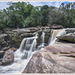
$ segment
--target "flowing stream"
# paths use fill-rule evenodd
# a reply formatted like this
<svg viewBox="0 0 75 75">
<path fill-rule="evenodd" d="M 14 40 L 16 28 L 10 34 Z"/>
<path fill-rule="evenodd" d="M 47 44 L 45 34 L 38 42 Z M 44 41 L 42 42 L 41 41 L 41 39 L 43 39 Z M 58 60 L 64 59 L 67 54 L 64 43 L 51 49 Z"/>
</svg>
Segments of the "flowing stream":
<svg viewBox="0 0 75 75">
<path fill-rule="evenodd" d="M 27 64 L 31 58 L 34 53 L 38 50 L 39 50 L 39 48 L 45 47 L 44 43 L 45 45 L 45 33 L 43 30 L 41 36 L 42 43 L 37 47 L 37 43 L 38 33 L 36 33 L 34 37 L 24 38 L 21 43 L 20 46 L 20 48 L 16 51 L 14 53 L 14 63 L 10 65 L 4 66 L 0 66 L 0 73 L 10 73 L 17 74 L 15 73 L 20 74 L 21 74 L 25 68 Z M 55 37 L 62 35 L 66 34 L 65 33 L 65 29 L 61 29 L 63 30 L 54 30 L 50 31 L 53 32 L 50 34 L 52 34 L 50 38 L 48 39 L 50 39 L 49 42 L 50 40 L 49 45 L 51 45 L 55 42 L 57 38 Z"/>
<path fill-rule="evenodd" d="M 58 39 L 56 37 L 63 35 L 65 35 L 66 34 L 65 29 L 57 29 L 59 30 L 54 30 L 50 31 L 53 33 L 50 34 L 52 34 L 49 44 L 50 45 L 54 44 L 54 42 Z"/>
<path fill-rule="evenodd" d="M 38 50 L 43 47 L 45 47 L 45 32 L 43 30 L 41 37 L 42 43 L 38 46 Z"/>
</svg>

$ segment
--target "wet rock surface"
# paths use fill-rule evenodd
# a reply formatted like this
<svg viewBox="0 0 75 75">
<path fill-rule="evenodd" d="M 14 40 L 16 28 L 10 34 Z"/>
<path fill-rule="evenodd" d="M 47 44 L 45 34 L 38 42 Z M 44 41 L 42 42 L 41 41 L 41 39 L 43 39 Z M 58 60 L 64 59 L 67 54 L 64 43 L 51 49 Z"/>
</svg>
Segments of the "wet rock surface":
<svg viewBox="0 0 75 75">
<path fill-rule="evenodd" d="M 33 56 L 27 65 L 23 72 L 24 73 L 71 73 L 75 72 L 75 64 L 74 66 L 75 62 L 75 44 L 73 43 L 71 43 L 67 42 L 69 43 L 56 42 L 56 43 L 50 46 L 48 46 L 44 45 L 47 47 L 43 48 L 41 49 L 43 50 L 40 50 L 33 55 Z M 39 31 L 38 33 L 39 33 L 38 37 L 41 39 L 37 39 L 37 44 L 39 45 L 43 42 L 39 40 L 43 39 L 41 38 L 42 32 L 43 30 L 46 34 L 45 35 L 45 43 L 48 43 L 49 42 L 48 38 L 51 36 L 50 33 L 50 29 L 47 27 L 43 28 L 45 27 L 33 27 L 31 28 L 15 29 L 13 30 L 9 29 L 5 30 L 5 34 L 2 36 L 1 34 L 1 37 L 3 41 L 4 42 L 0 44 L 2 44 L 0 50 L 0 52 L 1 50 L 0 55 L 4 58 L 0 59 L 0 64 L 4 65 L 8 65 L 13 63 L 14 61 L 14 51 L 16 51 L 16 48 L 11 48 L 14 47 L 18 47 L 18 49 L 23 38 L 28 37 L 32 37 L 34 36 L 34 32 Z M 71 34 L 71 38 L 75 38 L 73 37 L 74 35 L 74 31 L 73 34 L 72 32 L 73 36 Z M 66 35 L 68 35 L 67 33 Z M 9 49 L 10 48 L 12 49 Z M 10 50 L 7 50 L 8 49 Z"/>
<path fill-rule="evenodd" d="M 46 40 L 47 40 L 46 43 L 48 42 L 47 38 L 48 39 L 50 35 L 50 31 L 49 27 L 31 27 L 29 28 L 24 28 L 18 29 L 6 28 L 2 31 L 4 32 L 0 31 L 1 32 L 0 35 L 0 58 L 2 62 L 2 59 L 6 51 L 11 48 L 13 49 L 13 47 L 15 52 L 16 49 L 14 48 L 19 48 L 21 41 L 25 38 L 30 37 L 32 37 L 36 34 L 33 33 L 40 31 L 41 33 L 39 36 L 39 38 L 40 40 L 37 42 L 39 46 L 42 42 L 41 43 L 40 39 L 41 41 L 42 30 L 47 30 L 43 32 L 46 32 L 48 34 L 48 38 L 47 35 L 45 36 L 47 37 Z"/>
<path fill-rule="evenodd" d="M 6 28 L 2 31 L 4 32 L 0 31 L 1 32 L 0 35 L 0 50 L 5 50 L 3 49 L 7 47 L 11 48 L 12 47 L 19 48 L 21 42 L 23 38 L 29 37 L 33 37 L 35 32 L 39 32 L 37 33 L 44 31 L 46 33 L 45 37 L 45 41 L 47 44 L 49 40 L 47 39 L 51 36 L 50 33 L 50 26 L 48 27 L 49 26 L 45 27 L 38 27 L 40 26 L 36 27 L 24 28 L 18 29 Z M 67 28 L 66 31 L 66 33 L 74 33 L 75 29 L 75 28 Z M 57 25 L 52 25 L 56 27 L 56 26 L 61 27 L 63 26 L 59 25 L 61 26 Z M 42 42 L 40 40 L 37 41 Z M 39 37 L 41 37 L 40 34 Z M 7 49 L 6 48 L 6 50 L 7 50 Z"/>
<path fill-rule="evenodd" d="M 0 33 L 1 31 L 0 36 L 0 50 L 2 50 L 6 47 L 12 48 L 11 47 L 19 48 L 21 42 L 23 38 L 32 37 L 36 34 L 33 33 L 47 29 L 47 31 L 50 30 L 49 27 L 31 27 L 29 28 L 23 28 L 19 29 L 5 28 L 2 34 L 1 30 Z M 6 48 L 6 50 L 7 50 L 7 49 Z"/>
<path fill-rule="evenodd" d="M 12 63 L 13 63 L 14 59 L 14 50 L 10 49 L 6 51 L 2 59 L 2 64 L 0 65 L 8 65 Z"/>
</svg>

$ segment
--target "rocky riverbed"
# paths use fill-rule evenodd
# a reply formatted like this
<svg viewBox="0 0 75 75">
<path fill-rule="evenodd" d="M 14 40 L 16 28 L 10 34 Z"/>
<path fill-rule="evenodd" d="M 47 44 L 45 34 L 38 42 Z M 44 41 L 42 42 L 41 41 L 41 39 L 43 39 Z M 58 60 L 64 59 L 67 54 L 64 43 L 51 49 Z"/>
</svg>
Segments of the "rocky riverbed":
<svg viewBox="0 0 75 75">
<path fill-rule="evenodd" d="M 32 57 L 29 63 L 27 64 L 26 68 L 24 70 L 23 73 L 74 73 L 75 72 L 75 44 L 73 40 L 70 40 L 70 38 L 72 39 L 75 39 L 75 35 L 74 35 L 74 32 L 71 32 L 71 31 L 74 31 L 74 29 L 69 29 L 69 30 L 66 30 L 66 32 L 67 34 L 63 36 L 62 37 L 61 39 L 59 38 L 57 39 L 58 40 L 58 42 L 56 42 L 53 45 L 46 46 L 45 48 L 43 48 L 37 52 Z M 65 40 L 63 40 L 63 38 L 65 36 L 67 37 L 67 39 L 66 38 L 64 38 Z M 69 35 L 71 33 L 71 35 Z M 69 36 L 70 38 L 68 38 Z M 70 36 L 73 35 L 73 36 Z M 68 41 L 67 40 L 68 39 Z M 70 30 L 70 31 L 69 31 Z M 68 35 L 68 36 L 67 35 Z M 62 40 L 63 40 L 63 41 Z"/>
<path fill-rule="evenodd" d="M 3 30 L 4 31 L 0 33 L 0 40 L 1 38 L 0 43 L 0 50 L 6 50 L 11 47 L 14 47 L 19 48 L 21 42 L 23 38 L 32 37 L 36 34 L 33 33 L 38 32 L 39 34 L 39 36 L 41 36 L 42 30 L 46 30 L 48 31 L 44 31 L 47 33 L 47 37 L 49 32 L 50 35 L 50 28 L 48 27 L 29 27 L 31 28 L 27 28 L 15 29 L 6 28 Z"/>
<path fill-rule="evenodd" d="M 5 29 L 3 33 L 0 34 L 0 39 L 3 39 L 1 40 L 0 41 L 0 62 L 1 60 L 0 64 L 3 65 L 8 65 L 14 63 L 14 53 L 17 49 L 17 47 L 18 49 L 23 38 L 32 37 L 35 35 L 35 32 L 38 32 L 38 36 L 39 38 L 35 41 L 37 41 L 37 45 L 35 46 L 38 46 L 43 42 L 45 43 L 42 43 L 46 45 L 44 45 L 45 47 L 40 49 L 36 52 L 35 52 L 30 60 L 22 72 L 23 73 L 74 73 L 75 71 L 75 63 L 74 65 L 75 61 L 75 29 L 73 28 L 65 28 L 66 34 L 59 36 L 57 36 L 54 44 L 50 45 L 48 44 L 52 35 L 52 32 L 50 28 L 48 27 L 31 27 L 31 28 L 15 29 Z M 56 33 L 53 33 L 54 37 L 55 37 L 57 33 L 55 30 Z M 43 37 L 44 37 L 44 41 L 43 41 Z M 59 30 L 58 30 L 59 32 L 61 31 Z M 24 62 L 23 65 L 24 67 Z"/>
<path fill-rule="evenodd" d="M 46 34 L 46 38 L 45 42 L 47 43 L 48 41 L 49 36 L 50 38 L 50 28 L 48 27 L 29 27 L 31 28 L 26 28 L 16 29 L 6 28 L 2 31 L 0 31 L 1 32 L 0 35 L 0 61 L 1 61 L 6 51 L 8 51 L 10 48 L 10 51 L 12 47 L 13 51 L 15 48 L 17 50 L 18 49 L 20 45 L 22 40 L 24 39 L 22 38 L 33 37 L 37 31 L 38 34 L 38 38 L 39 37 L 37 40 L 37 45 L 40 45 L 41 41 L 42 43 L 41 38 L 42 32 L 43 30 Z M 46 44 L 46 45 L 47 45 L 48 44 Z"/>
</svg>

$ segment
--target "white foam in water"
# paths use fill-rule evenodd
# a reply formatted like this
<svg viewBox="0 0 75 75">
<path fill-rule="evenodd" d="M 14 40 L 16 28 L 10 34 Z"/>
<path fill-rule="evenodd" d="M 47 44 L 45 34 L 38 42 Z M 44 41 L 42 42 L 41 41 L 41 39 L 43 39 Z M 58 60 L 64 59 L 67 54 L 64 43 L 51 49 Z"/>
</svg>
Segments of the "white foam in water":
<svg viewBox="0 0 75 75">
<path fill-rule="evenodd" d="M 53 30 L 52 36 L 49 44 L 50 45 L 54 44 L 54 42 L 58 39 L 56 37 L 63 35 L 67 34 L 66 33 L 65 29 L 61 29 L 63 30 Z M 57 33 L 58 34 L 55 33 L 56 31 Z"/>
<path fill-rule="evenodd" d="M 36 38 L 35 38 L 32 43 L 32 44 L 28 53 L 28 57 L 26 58 L 29 58 L 31 56 L 32 50 L 37 49 L 35 48 L 36 46 Z"/>
<path fill-rule="evenodd" d="M 25 68 L 27 64 L 31 58 L 34 53 L 35 52 L 32 52 L 30 57 L 27 59 L 21 59 L 22 55 L 20 52 L 19 48 L 15 53 L 14 56 L 15 57 L 14 62 L 13 64 L 6 66 L 0 66 L 0 73 L 10 73 L 21 74 Z"/>
<path fill-rule="evenodd" d="M 42 32 L 41 38 L 42 42 L 42 44 L 38 47 L 44 47 L 45 45 L 44 46 L 45 42 L 45 32 Z"/>
<path fill-rule="evenodd" d="M 42 43 L 44 43 L 45 37 L 45 32 L 42 32 L 41 39 L 42 39 Z"/>
<path fill-rule="evenodd" d="M 6 66 L 0 66 L 0 73 L 18 73 L 18 74 L 22 73 L 22 72 L 25 68 L 27 64 L 31 58 L 32 56 L 35 52 L 31 51 L 34 49 L 36 49 L 35 46 L 36 48 L 36 43 L 37 35 L 33 36 L 35 37 L 25 38 L 23 39 L 21 43 L 20 48 L 16 51 L 14 53 L 14 63 L 10 65 Z M 28 45 L 25 45 L 25 44 L 26 39 L 27 41 L 27 43 L 26 44 L 30 44 L 29 42 L 31 41 L 28 41 L 29 40 L 31 40 L 29 39 L 33 40 L 33 41 L 28 52 L 28 50 L 23 50 L 23 48 L 26 48 L 24 47 Z M 27 56 L 27 58 L 23 58 L 26 54 Z M 28 54 L 27 55 L 27 53 L 28 53 Z"/>
<path fill-rule="evenodd" d="M 43 31 L 41 37 L 42 42 L 41 45 L 40 45 L 36 48 L 37 43 L 36 39 L 39 38 L 37 36 L 37 32 L 34 37 L 24 38 L 21 43 L 20 48 L 16 51 L 14 53 L 14 63 L 10 65 L 6 66 L 0 66 L 0 73 L 10 73 L 17 74 L 21 74 L 25 68 L 32 56 L 38 49 L 39 51 L 39 48 L 42 48 L 41 51 L 43 48 L 41 47 L 44 47 L 45 40 L 44 42 L 45 38 L 45 34 Z M 57 39 L 56 36 L 59 36 L 65 34 L 65 29 L 62 29 L 57 35 L 55 34 L 56 35 L 52 34 L 51 41 L 49 42 L 52 42 L 48 45 L 52 45 L 55 41 Z"/>
<path fill-rule="evenodd" d="M 41 48 L 45 47 L 45 32 L 43 30 L 41 37 L 42 43 L 39 45 L 37 50 L 39 50 Z"/>
</svg>

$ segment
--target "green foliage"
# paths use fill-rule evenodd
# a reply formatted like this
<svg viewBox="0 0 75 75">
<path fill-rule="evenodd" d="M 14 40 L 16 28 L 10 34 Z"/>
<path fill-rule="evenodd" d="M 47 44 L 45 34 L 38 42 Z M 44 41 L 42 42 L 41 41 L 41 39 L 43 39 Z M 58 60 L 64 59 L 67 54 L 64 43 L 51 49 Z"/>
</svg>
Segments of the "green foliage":
<svg viewBox="0 0 75 75">
<path fill-rule="evenodd" d="M 31 21 L 31 23 L 32 21 L 31 26 L 36 26 L 40 25 L 41 21 L 40 23 L 41 15 L 41 14 L 39 10 L 40 7 L 34 7 L 31 12 L 31 19 L 32 17 Z"/>
<path fill-rule="evenodd" d="M 0 12 L 0 29 L 3 29 L 6 25 L 6 18 L 7 18 L 4 12 Z"/>
<path fill-rule="evenodd" d="M 28 17 L 24 20 L 23 27 L 26 27 L 30 25 L 31 23 L 31 17 Z"/>
<path fill-rule="evenodd" d="M 75 2 L 71 2 L 65 5 L 64 3 L 61 4 L 59 8 L 52 6 L 49 7 L 48 5 L 40 6 L 35 7 L 28 2 L 17 2 L 13 3 L 8 3 L 10 6 L 2 11 L 0 11 L 0 29 L 7 27 L 14 28 L 28 27 L 37 26 L 45 26 L 55 24 L 60 24 L 64 26 L 65 27 L 75 27 Z"/>
<path fill-rule="evenodd" d="M 42 26 L 46 26 L 48 22 L 48 18 L 49 20 L 48 16 L 49 10 L 48 12 L 49 7 L 46 5 L 45 5 L 41 7 L 41 18 L 42 16 L 41 21 Z"/>
</svg>

